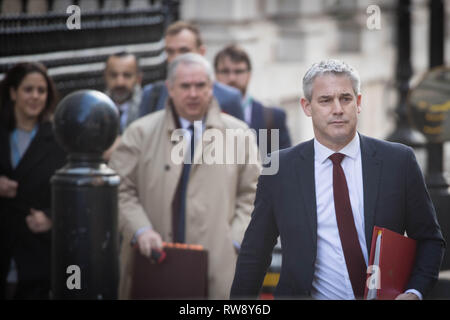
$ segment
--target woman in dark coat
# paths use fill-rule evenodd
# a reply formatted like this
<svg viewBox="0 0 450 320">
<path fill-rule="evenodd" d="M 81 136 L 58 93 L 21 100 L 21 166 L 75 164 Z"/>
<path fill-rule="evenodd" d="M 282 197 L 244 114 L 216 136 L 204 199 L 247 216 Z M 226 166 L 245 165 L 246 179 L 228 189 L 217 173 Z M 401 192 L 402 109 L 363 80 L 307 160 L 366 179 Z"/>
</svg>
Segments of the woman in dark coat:
<svg viewBox="0 0 450 320">
<path fill-rule="evenodd" d="M 50 286 L 51 228 L 51 190 L 50 179 L 57 169 L 61 168 L 66 162 L 66 155 L 56 142 L 52 130 L 51 118 L 56 102 L 56 91 L 45 67 L 38 63 L 19 63 L 9 70 L 0 84 L 0 256 L 0 298 L 31 299 L 48 299 Z"/>
</svg>

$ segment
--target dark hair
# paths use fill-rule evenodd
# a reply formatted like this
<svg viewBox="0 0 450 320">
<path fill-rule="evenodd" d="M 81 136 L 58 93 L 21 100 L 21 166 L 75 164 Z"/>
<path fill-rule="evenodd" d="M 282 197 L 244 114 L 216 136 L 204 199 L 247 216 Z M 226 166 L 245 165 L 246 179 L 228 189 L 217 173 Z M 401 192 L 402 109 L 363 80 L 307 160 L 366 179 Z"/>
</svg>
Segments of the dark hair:
<svg viewBox="0 0 450 320">
<path fill-rule="evenodd" d="M 216 54 L 214 61 L 214 67 L 217 72 L 219 62 L 223 59 L 227 57 L 229 57 L 231 61 L 236 62 L 234 63 L 244 62 L 246 63 L 249 71 L 252 69 L 251 62 L 249 57 L 245 50 L 234 44 L 227 46 Z"/>
<path fill-rule="evenodd" d="M 10 89 L 14 88 L 16 91 L 26 76 L 31 73 L 39 73 L 45 78 L 47 85 L 47 100 L 44 108 L 38 118 L 38 122 L 46 121 L 50 119 L 54 111 L 57 100 L 57 92 L 54 83 L 47 73 L 47 69 L 43 64 L 36 62 L 23 62 L 15 65 L 7 71 L 3 79 L 0 84 L 0 122 L 11 132 L 16 126 L 16 122 L 14 110 L 14 103 L 11 99 L 10 94 Z"/>
<path fill-rule="evenodd" d="M 194 34 L 196 38 L 196 43 L 197 47 L 198 47 L 202 46 L 203 42 L 201 38 L 200 32 L 198 28 L 192 24 L 184 21 L 177 21 L 170 25 L 169 25 L 165 32 L 165 37 L 177 35 L 179 33 L 184 30 L 188 30 Z"/>
<path fill-rule="evenodd" d="M 130 52 L 126 51 L 119 51 L 108 56 L 105 63 L 105 71 L 109 60 L 111 57 L 122 58 L 132 57 L 135 59 L 137 72 L 139 73 L 140 71 L 140 65 L 139 58 L 134 54 Z"/>
<path fill-rule="evenodd" d="M 133 56 L 135 55 L 127 51 L 122 50 L 124 51 L 120 51 L 112 54 L 108 57 L 112 57 L 111 56 L 123 58 L 124 57 Z"/>
</svg>

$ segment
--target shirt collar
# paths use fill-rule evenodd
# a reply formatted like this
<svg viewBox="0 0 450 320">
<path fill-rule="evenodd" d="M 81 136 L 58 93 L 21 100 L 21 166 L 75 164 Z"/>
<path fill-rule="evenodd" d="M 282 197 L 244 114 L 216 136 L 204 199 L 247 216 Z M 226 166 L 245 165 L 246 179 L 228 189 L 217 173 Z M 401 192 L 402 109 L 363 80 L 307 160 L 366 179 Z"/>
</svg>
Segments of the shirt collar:
<svg viewBox="0 0 450 320">
<path fill-rule="evenodd" d="M 192 123 L 188 120 L 180 116 L 179 117 L 180 124 L 183 129 L 188 129 L 188 128 L 191 124 Z"/>
<path fill-rule="evenodd" d="M 118 104 L 118 109 L 122 112 L 126 112 L 128 110 L 130 102 L 129 104 L 129 101 L 127 101 L 123 103 L 119 105 Z"/>
<path fill-rule="evenodd" d="M 338 151 L 338 152 L 343 154 L 348 157 L 355 160 L 360 152 L 360 142 L 359 135 L 357 132 L 354 137 L 345 147 Z M 328 148 L 323 145 L 314 137 L 314 143 L 315 159 L 320 163 L 324 163 L 331 155 L 336 152 Z"/>
<path fill-rule="evenodd" d="M 188 120 L 180 116 L 179 115 L 179 119 L 181 127 L 182 128 L 187 130 L 192 123 Z M 204 121 L 200 121 L 194 121 L 193 125 L 194 125 L 195 130 L 200 133 L 203 132 L 204 128 Z"/>
<path fill-rule="evenodd" d="M 253 98 L 247 93 L 243 98 L 241 103 L 243 108 L 244 109 L 248 107 L 251 107 L 252 102 Z"/>
</svg>

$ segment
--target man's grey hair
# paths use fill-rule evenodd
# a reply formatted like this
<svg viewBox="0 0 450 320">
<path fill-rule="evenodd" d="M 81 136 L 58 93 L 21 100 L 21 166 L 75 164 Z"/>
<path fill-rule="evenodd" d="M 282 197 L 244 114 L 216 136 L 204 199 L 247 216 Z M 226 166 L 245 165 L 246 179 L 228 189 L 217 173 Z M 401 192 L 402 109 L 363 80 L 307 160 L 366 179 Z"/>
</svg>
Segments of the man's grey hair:
<svg viewBox="0 0 450 320">
<path fill-rule="evenodd" d="M 310 102 L 312 98 L 313 83 L 316 77 L 328 74 L 333 74 L 339 76 L 347 76 L 351 81 L 353 90 L 356 96 L 360 93 L 360 78 L 358 72 L 349 65 L 342 61 L 333 59 L 329 59 L 313 64 L 307 72 L 303 78 L 303 90 L 305 97 Z"/>
<path fill-rule="evenodd" d="M 214 81 L 214 73 L 211 65 L 206 58 L 199 54 L 190 52 L 188 53 L 182 54 L 178 56 L 169 64 L 168 69 L 167 80 L 170 84 L 174 84 L 176 71 L 180 64 L 187 65 L 200 65 L 205 71 L 211 83 Z"/>
</svg>

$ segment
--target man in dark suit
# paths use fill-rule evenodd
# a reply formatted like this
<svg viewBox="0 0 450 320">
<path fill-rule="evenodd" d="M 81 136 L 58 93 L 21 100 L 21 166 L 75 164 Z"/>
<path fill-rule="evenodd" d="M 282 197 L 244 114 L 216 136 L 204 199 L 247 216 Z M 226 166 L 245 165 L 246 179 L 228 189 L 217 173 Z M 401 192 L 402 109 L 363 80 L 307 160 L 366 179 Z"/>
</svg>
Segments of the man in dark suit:
<svg viewBox="0 0 450 320">
<path fill-rule="evenodd" d="M 138 117 L 142 91 L 141 86 L 142 74 L 140 70 L 138 58 L 134 54 L 124 51 L 123 51 L 110 55 L 106 60 L 104 72 L 105 92 L 114 102 L 120 114 L 119 121 L 120 134 L 124 131 L 126 127 Z"/>
<path fill-rule="evenodd" d="M 142 74 L 139 67 L 139 60 L 134 54 L 124 51 L 122 51 L 111 55 L 106 59 L 104 73 L 105 93 L 112 99 L 116 106 L 119 113 L 119 133 L 115 141 L 111 147 L 103 153 L 104 160 L 108 161 L 112 153 L 119 144 L 123 131 L 135 120 L 139 117 L 139 110 L 142 94 L 141 82 L 142 78 Z"/>
<path fill-rule="evenodd" d="M 279 172 L 274 175 L 260 175 L 252 219 L 246 232 L 237 263 L 235 276 L 231 291 L 231 297 L 256 297 L 261 287 L 261 283 L 270 261 L 270 255 L 278 235 L 281 239 L 283 260 L 279 282 L 274 295 L 281 298 L 346 299 L 359 298 L 363 295 L 373 227 L 384 227 L 417 240 L 416 260 L 405 292 L 399 295 L 396 299 L 420 299 L 429 292 L 437 279 L 445 245 L 431 200 L 412 149 L 404 145 L 377 140 L 357 133 L 356 128 L 358 115 L 361 110 L 360 80 L 357 72 L 345 63 L 335 60 L 329 60 L 313 65 L 302 80 L 305 97 L 300 100 L 305 114 L 313 119 L 314 139 L 284 150 L 279 151 Z"/>
<path fill-rule="evenodd" d="M 179 55 L 183 53 L 192 52 L 205 55 L 206 48 L 202 41 L 199 30 L 194 25 L 181 21 L 177 21 L 168 27 L 165 33 L 165 50 L 167 54 L 167 62 L 169 63 Z M 222 111 L 239 119 L 244 121 L 241 105 L 241 93 L 236 89 L 214 81 L 213 88 L 213 95 L 218 101 Z M 144 87 L 140 107 L 140 117 L 154 111 L 163 109 L 168 96 L 168 91 L 163 81 L 149 84 Z"/>
<path fill-rule="evenodd" d="M 270 108 L 266 107 L 249 95 L 247 90 L 251 77 L 251 72 L 252 68 L 250 59 L 247 53 L 241 48 L 235 45 L 229 45 L 217 53 L 214 60 L 214 66 L 217 80 L 232 87 L 239 89 L 243 97 L 242 105 L 245 120 L 250 127 L 256 130 L 257 136 L 257 141 L 259 146 L 259 129 L 266 129 L 268 130 L 279 129 L 279 149 L 287 148 L 291 146 L 291 142 L 288 130 L 286 124 L 286 113 L 282 109 L 274 107 Z M 269 134 L 267 140 L 268 152 L 276 150 L 270 150 L 271 134 Z"/>
</svg>

